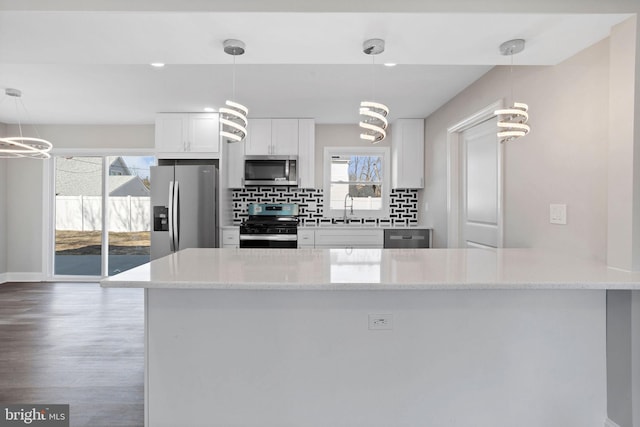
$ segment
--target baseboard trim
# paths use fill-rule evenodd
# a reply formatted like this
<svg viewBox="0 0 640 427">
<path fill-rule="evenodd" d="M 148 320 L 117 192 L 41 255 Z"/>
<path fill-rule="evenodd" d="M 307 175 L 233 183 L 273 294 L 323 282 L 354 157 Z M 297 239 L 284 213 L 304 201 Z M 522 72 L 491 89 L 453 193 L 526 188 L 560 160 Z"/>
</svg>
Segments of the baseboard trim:
<svg viewBox="0 0 640 427">
<path fill-rule="evenodd" d="M 0 284 L 2 284 L 8 282 L 8 280 L 6 276 L 7 276 L 6 273 L 1 273 L 0 276 Z"/>
<path fill-rule="evenodd" d="M 605 420 L 604 427 L 622 427 L 608 418 Z"/>
<path fill-rule="evenodd" d="M 40 282 L 45 281 L 45 277 L 42 273 L 30 272 L 10 272 L 4 274 L 4 281 L 1 283 L 8 282 Z"/>
</svg>

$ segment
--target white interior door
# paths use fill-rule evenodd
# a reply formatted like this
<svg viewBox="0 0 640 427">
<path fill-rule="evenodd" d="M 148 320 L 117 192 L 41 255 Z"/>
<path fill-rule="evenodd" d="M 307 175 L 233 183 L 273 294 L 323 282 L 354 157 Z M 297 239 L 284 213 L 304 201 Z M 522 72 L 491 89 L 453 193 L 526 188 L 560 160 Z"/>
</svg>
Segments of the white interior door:
<svg viewBox="0 0 640 427">
<path fill-rule="evenodd" d="M 494 118 L 478 124 L 462 132 L 460 136 L 461 173 L 460 180 L 460 238 L 459 247 L 497 248 L 502 246 L 502 150 L 501 146 L 496 136 L 497 123 Z"/>
</svg>

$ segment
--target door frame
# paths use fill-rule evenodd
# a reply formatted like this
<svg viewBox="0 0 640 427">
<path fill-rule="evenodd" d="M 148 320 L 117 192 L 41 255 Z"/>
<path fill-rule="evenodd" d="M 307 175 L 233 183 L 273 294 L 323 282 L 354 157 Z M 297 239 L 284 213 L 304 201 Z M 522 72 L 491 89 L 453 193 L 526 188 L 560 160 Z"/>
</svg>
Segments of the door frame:
<svg viewBox="0 0 640 427">
<path fill-rule="evenodd" d="M 447 232 L 448 230 L 447 247 L 452 248 L 459 248 L 464 247 L 461 237 L 462 206 L 460 199 L 462 192 L 462 179 L 461 138 L 461 133 L 485 121 L 496 117 L 495 110 L 504 108 L 504 99 L 499 99 L 476 112 L 464 118 L 453 125 L 447 128 Z M 499 143 L 497 163 L 498 167 L 498 198 L 497 221 L 498 225 L 497 248 L 503 247 L 504 231 L 504 144 Z"/>
<path fill-rule="evenodd" d="M 55 215 L 56 211 L 55 184 L 55 175 L 56 171 L 55 158 L 59 156 L 73 156 L 102 157 L 103 171 L 103 178 L 108 174 L 106 158 L 112 156 L 157 156 L 155 149 L 148 149 L 114 148 L 110 149 L 62 148 L 58 149 L 54 148 L 51 153 L 51 158 L 45 161 L 43 176 L 43 206 L 47 210 L 43 217 L 43 228 L 42 263 L 45 280 L 50 281 L 93 282 L 101 280 L 108 271 L 108 211 L 106 207 L 108 202 L 108 185 L 106 179 L 103 179 L 102 218 L 102 233 L 101 276 L 68 275 L 55 275 L 54 270 L 55 248 Z"/>
</svg>

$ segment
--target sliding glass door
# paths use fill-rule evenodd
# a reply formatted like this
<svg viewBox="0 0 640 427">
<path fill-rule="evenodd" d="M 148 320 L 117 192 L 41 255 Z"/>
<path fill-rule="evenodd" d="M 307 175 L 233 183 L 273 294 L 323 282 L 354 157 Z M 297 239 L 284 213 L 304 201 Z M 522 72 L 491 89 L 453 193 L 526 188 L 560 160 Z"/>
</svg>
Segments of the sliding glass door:
<svg viewBox="0 0 640 427">
<path fill-rule="evenodd" d="M 55 276 L 103 276 L 116 274 L 149 261 L 150 245 L 150 194 L 149 167 L 155 164 L 155 156 L 66 156 L 55 158 L 55 251 L 53 272 Z"/>
<path fill-rule="evenodd" d="M 101 275 L 102 235 L 102 193 L 103 161 L 102 157 L 56 157 L 55 180 L 55 246 L 54 275 L 70 275 L 97 276 Z"/>
<path fill-rule="evenodd" d="M 150 261 L 150 168 L 155 162 L 155 158 L 147 156 L 108 157 L 107 161 L 110 166 L 110 172 L 107 177 L 108 181 L 109 194 L 107 206 L 108 210 L 108 276 L 114 275 Z"/>
</svg>

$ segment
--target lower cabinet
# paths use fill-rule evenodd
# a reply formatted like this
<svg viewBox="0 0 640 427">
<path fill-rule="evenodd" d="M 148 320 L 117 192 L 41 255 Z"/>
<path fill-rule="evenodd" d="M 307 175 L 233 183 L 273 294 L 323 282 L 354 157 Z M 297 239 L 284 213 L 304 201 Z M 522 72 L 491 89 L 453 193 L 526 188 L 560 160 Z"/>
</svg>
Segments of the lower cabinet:
<svg viewBox="0 0 640 427">
<path fill-rule="evenodd" d="M 314 248 L 383 248 L 383 229 L 366 229 L 344 228 L 338 228 L 334 229 L 315 229 Z"/>
<path fill-rule="evenodd" d="M 221 232 L 222 237 L 220 245 L 222 248 L 239 248 L 239 228 L 237 227 L 229 228 L 223 228 Z"/>
<path fill-rule="evenodd" d="M 307 229 L 298 229 L 297 239 L 298 248 L 315 248 L 315 231 Z"/>
</svg>

